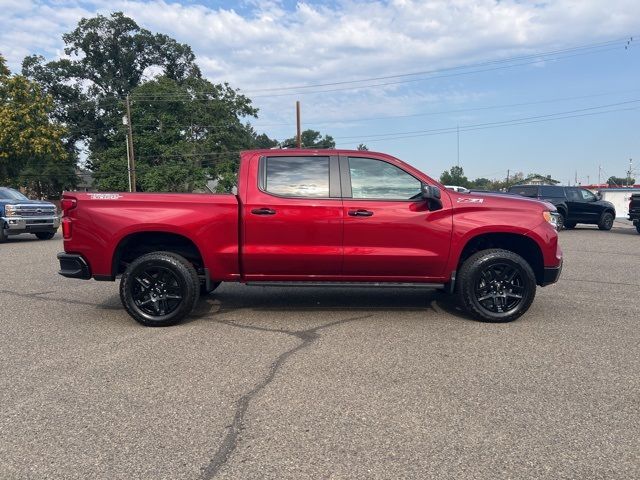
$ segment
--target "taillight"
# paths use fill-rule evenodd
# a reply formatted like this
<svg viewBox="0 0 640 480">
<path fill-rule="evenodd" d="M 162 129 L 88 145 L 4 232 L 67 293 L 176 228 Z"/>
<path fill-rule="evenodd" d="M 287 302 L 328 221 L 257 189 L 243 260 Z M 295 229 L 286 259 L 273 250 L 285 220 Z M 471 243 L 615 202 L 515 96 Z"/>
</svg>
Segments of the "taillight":
<svg viewBox="0 0 640 480">
<path fill-rule="evenodd" d="M 61 209 L 64 217 L 64 214 L 69 211 L 76 207 L 78 201 L 74 198 L 63 198 L 61 201 Z"/>
</svg>

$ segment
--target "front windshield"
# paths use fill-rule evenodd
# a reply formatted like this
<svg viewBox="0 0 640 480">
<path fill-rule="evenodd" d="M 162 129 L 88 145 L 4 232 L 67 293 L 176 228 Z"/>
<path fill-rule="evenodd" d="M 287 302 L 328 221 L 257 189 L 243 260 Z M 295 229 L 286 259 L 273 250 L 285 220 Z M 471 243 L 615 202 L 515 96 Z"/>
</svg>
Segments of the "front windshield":
<svg viewBox="0 0 640 480">
<path fill-rule="evenodd" d="M 0 189 L 0 199 L 19 200 L 29 200 L 26 196 L 19 192 L 15 190 L 11 189 Z"/>
</svg>

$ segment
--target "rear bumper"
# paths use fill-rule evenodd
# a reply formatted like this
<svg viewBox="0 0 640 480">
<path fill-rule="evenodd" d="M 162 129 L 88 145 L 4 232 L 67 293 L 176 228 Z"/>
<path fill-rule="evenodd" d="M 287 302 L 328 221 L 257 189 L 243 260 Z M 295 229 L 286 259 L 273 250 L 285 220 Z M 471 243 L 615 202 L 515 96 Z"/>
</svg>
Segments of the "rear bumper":
<svg viewBox="0 0 640 480">
<path fill-rule="evenodd" d="M 91 278 L 91 274 L 89 266 L 85 259 L 80 254 L 68 254 L 63 252 L 56 255 L 60 263 L 60 269 L 58 273 L 63 276 L 68 278 L 89 279 Z"/>
<path fill-rule="evenodd" d="M 561 274 L 562 270 L 563 262 L 562 264 L 562 260 L 559 265 L 555 267 L 544 267 L 543 282 L 542 280 L 541 286 L 546 286 L 557 282 Z"/>
</svg>

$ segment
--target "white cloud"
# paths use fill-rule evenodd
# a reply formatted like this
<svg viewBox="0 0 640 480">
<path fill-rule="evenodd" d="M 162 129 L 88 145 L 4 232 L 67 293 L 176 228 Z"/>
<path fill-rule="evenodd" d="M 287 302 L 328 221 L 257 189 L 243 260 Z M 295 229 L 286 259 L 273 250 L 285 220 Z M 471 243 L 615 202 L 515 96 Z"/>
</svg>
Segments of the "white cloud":
<svg viewBox="0 0 640 480">
<path fill-rule="evenodd" d="M 7 58 L 12 69 L 16 70 L 25 54 L 40 52 L 48 56 L 59 55 L 62 47 L 61 34 L 72 29 L 81 17 L 121 10 L 148 29 L 165 33 L 193 46 L 204 74 L 215 81 L 226 81 L 247 91 L 302 84 L 331 82 L 425 70 L 464 63 L 611 39 L 640 31 L 640 3 L 636 0 L 561 0 L 546 3 L 511 0 L 413 0 L 369 1 L 345 0 L 332 7 L 299 1 L 294 11 L 287 11 L 279 1 L 245 2 L 243 9 L 213 8 L 191 3 L 185 5 L 161 0 L 84 0 L 25 1 L 21 0 L 0 0 L 0 50 Z M 389 86 L 384 89 L 337 93 L 323 97 L 322 112 L 316 112 L 311 96 L 309 114 L 331 119 L 344 117 L 345 106 L 355 117 L 360 112 L 377 115 L 393 108 L 395 113 L 409 113 L 434 101 L 459 95 L 454 85 L 449 92 L 434 94 L 424 90 Z M 273 121 L 281 117 L 278 106 L 293 101 L 291 97 L 255 99 Z"/>
</svg>

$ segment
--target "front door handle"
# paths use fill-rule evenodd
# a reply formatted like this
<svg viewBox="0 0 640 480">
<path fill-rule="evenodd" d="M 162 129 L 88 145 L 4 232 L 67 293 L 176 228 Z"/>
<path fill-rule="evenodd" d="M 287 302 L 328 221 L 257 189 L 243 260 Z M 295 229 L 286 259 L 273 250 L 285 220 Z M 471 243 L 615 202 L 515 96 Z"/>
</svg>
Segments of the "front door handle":
<svg viewBox="0 0 640 480">
<path fill-rule="evenodd" d="M 349 216 L 355 216 L 368 217 L 373 216 L 374 212 L 367 210 L 361 209 L 357 209 L 359 210 L 349 210 L 348 213 Z"/>
<path fill-rule="evenodd" d="M 275 215 L 276 211 L 272 209 L 268 208 L 256 208 L 258 209 L 253 209 L 252 208 L 251 213 L 257 215 Z"/>
</svg>

